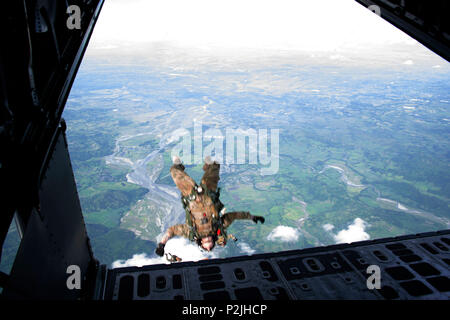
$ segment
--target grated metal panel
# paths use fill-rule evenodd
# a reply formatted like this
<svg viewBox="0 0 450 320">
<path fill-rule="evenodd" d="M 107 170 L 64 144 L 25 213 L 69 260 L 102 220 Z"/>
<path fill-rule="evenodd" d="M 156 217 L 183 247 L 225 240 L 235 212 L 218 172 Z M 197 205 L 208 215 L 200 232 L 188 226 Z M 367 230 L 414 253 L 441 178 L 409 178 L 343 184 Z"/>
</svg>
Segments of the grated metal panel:
<svg viewBox="0 0 450 320">
<path fill-rule="evenodd" d="M 185 262 L 168 265 L 156 265 L 110 269 L 108 273 L 105 296 L 105 300 L 119 300 L 123 299 L 144 300 L 154 299 L 161 300 L 183 299 L 188 300 L 269 300 L 346 299 L 378 300 L 383 299 L 441 299 L 448 300 L 450 296 L 449 280 L 450 240 L 450 230 L 438 232 L 338 245 L 290 251 L 194 262 Z M 380 266 L 381 276 L 381 290 L 368 290 L 367 285 L 367 268 L 371 265 Z M 126 297 L 121 293 L 127 291 Z"/>
</svg>

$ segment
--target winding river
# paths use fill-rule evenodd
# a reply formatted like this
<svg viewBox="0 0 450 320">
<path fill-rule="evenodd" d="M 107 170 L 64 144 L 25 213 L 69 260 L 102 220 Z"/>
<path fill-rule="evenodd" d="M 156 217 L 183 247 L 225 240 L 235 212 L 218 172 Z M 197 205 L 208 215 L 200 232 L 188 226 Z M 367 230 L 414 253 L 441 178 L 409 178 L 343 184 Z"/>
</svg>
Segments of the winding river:
<svg viewBox="0 0 450 320">
<path fill-rule="evenodd" d="M 118 165 L 126 167 L 132 170 L 126 176 L 128 182 L 135 184 L 148 189 L 150 191 L 144 196 L 154 204 L 165 210 L 164 216 L 159 220 L 160 224 L 161 232 L 164 232 L 171 224 L 178 223 L 184 219 L 184 211 L 181 205 L 179 192 L 176 187 L 156 183 L 159 174 L 153 174 L 147 170 L 147 164 L 164 151 L 167 145 L 163 143 L 164 139 L 162 139 L 157 149 L 151 152 L 142 159 L 133 161 L 120 155 L 121 149 L 120 143 L 146 134 L 140 134 L 124 136 L 117 139 L 113 154 L 105 157 L 106 164 Z"/>
</svg>

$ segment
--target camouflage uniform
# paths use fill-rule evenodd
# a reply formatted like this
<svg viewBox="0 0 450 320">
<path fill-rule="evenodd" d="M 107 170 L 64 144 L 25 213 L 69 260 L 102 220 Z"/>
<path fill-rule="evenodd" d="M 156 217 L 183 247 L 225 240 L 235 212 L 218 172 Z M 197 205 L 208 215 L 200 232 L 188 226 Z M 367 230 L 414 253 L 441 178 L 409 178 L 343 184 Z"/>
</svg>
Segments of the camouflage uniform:
<svg viewBox="0 0 450 320">
<path fill-rule="evenodd" d="M 239 211 L 241 212 L 234 212 L 226 213 L 222 218 L 223 227 L 226 228 L 231 225 L 232 222 L 237 219 L 251 220 L 253 216 L 249 212 L 245 212 Z M 178 224 L 168 228 L 164 237 L 168 237 L 166 238 L 169 239 L 175 236 L 179 236 L 189 238 L 190 227 L 186 224 Z"/>
<path fill-rule="evenodd" d="M 199 237 L 205 237 L 213 234 L 218 230 L 214 230 L 212 223 L 213 218 L 219 218 L 219 212 L 217 212 L 212 200 L 207 194 L 205 189 L 201 193 L 196 195 L 196 199 L 188 202 L 191 214 L 192 224 L 195 225 L 196 231 Z M 183 164 L 174 164 L 170 170 L 173 179 L 183 196 L 189 196 L 196 185 L 195 181 L 185 172 Z M 205 186 L 210 191 L 216 192 L 218 183 L 220 179 L 219 174 L 220 168 L 220 164 L 214 162 L 210 164 L 205 163 L 203 167 L 204 174 L 201 180 L 201 186 Z M 167 240 L 175 236 L 180 236 L 188 238 L 191 230 L 190 225 L 186 224 L 178 224 L 171 227 L 167 230 L 162 240 L 164 244 Z M 255 217 L 248 212 L 229 212 L 220 217 L 223 228 L 225 229 L 230 226 L 233 221 L 237 219 L 252 219 Z"/>
</svg>

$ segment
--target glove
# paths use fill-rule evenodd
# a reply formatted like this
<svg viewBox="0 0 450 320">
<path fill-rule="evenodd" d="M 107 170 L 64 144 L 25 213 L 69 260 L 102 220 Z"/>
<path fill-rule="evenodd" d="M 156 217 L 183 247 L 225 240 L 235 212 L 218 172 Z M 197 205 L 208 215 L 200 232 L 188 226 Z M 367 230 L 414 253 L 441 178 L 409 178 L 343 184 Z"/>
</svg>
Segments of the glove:
<svg viewBox="0 0 450 320">
<path fill-rule="evenodd" d="M 162 257 L 164 254 L 164 250 L 165 244 L 161 243 L 159 243 L 157 248 L 156 248 L 155 252 L 157 255 Z"/>
<path fill-rule="evenodd" d="M 261 216 L 253 216 L 252 218 L 253 222 L 257 223 L 259 220 L 262 225 L 265 221 L 265 218 Z"/>
</svg>

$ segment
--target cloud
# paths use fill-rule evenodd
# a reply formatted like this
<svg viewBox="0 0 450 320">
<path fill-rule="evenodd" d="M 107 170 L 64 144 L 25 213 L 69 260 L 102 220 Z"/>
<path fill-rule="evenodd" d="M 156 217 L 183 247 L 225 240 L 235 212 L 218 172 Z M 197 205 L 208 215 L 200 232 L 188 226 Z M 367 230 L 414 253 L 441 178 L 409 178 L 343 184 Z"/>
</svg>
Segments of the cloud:
<svg viewBox="0 0 450 320">
<path fill-rule="evenodd" d="M 405 43 L 410 40 L 408 36 L 354 1 L 348 0 L 341 1 L 327 0 L 314 1 L 306 0 L 249 0 L 245 1 L 235 0 L 218 1 L 204 0 L 194 0 L 190 1 L 180 0 L 151 1 L 147 0 L 133 1 L 127 0 L 106 1 L 93 34 L 93 44 L 103 40 L 112 46 L 126 42 L 139 42 L 168 41 L 199 46 L 217 45 L 223 47 L 267 47 L 289 49 L 302 49 L 333 50 L 344 44 L 351 43 L 361 46 L 366 44 Z M 229 23 L 231 16 L 234 23 Z"/>
<path fill-rule="evenodd" d="M 348 243 L 365 240 L 369 240 L 370 236 L 365 230 L 367 223 L 363 220 L 359 218 L 356 218 L 353 223 L 354 224 L 349 225 L 347 229 L 344 229 L 340 231 L 334 236 L 334 240 L 338 243 Z"/>
<path fill-rule="evenodd" d="M 330 231 L 334 229 L 334 225 L 330 224 L 325 224 L 324 226 L 323 224 L 323 229 L 326 231 Z"/>
<path fill-rule="evenodd" d="M 247 243 L 243 242 L 239 242 L 237 245 L 242 253 L 249 255 L 251 255 L 255 253 L 256 251 L 250 247 Z"/>
<path fill-rule="evenodd" d="M 292 242 L 297 241 L 300 234 L 298 230 L 291 227 L 285 226 L 277 226 L 277 227 L 273 229 L 269 235 L 268 234 L 267 239 L 271 241 Z"/>
<path fill-rule="evenodd" d="M 129 267 L 133 266 L 140 267 L 147 265 L 170 263 L 163 257 L 154 257 L 152 258 L 147 256 L 147 254 L 143 253 L 141 254 L 134 254 L 131 259 L 125 260 L 118 260 L 113 262 L 112 264 L 112 268 Z"/>
<path fill-rule="evenodd" d="M 195 244 L 184 238 L 173 238 L 166 243 L 165 252 L 180 257 L 184 261 L 197 261 L 205 259 L 210 259 L 217 258 L 219 254 L 223 249 L 217 247 L 211 252 L 207 252 L 201 249 Z M 131 259 L 113 261 L 112 268 L 136 266 L 139 267 L 146 265 L 159 264 L 169 264 L 165 257 L 160 257 L 155 254 L 149 256 L 144 253 L 140 254 L 134 254 Z"/>
<path fill-rule="evenodd" d="M 183 261 L 199 261 L 197 260 L 216 258 L 218 257 L 218 253 L 221 248 L 215 247 L 212 252 L 207 252 L 201 249 L 197 245 L 185 238 L 174 238 L 167 242 L 165 249 L 165 252 L 169 252 L 172 254 L 174 254 L 183 259 Z"/>
<path fill-rule="evenodd" d="M 405 65 L 412 65 L 415 63 L 411 60 L 407 60 L 402 63 Z"/>
</svg>

